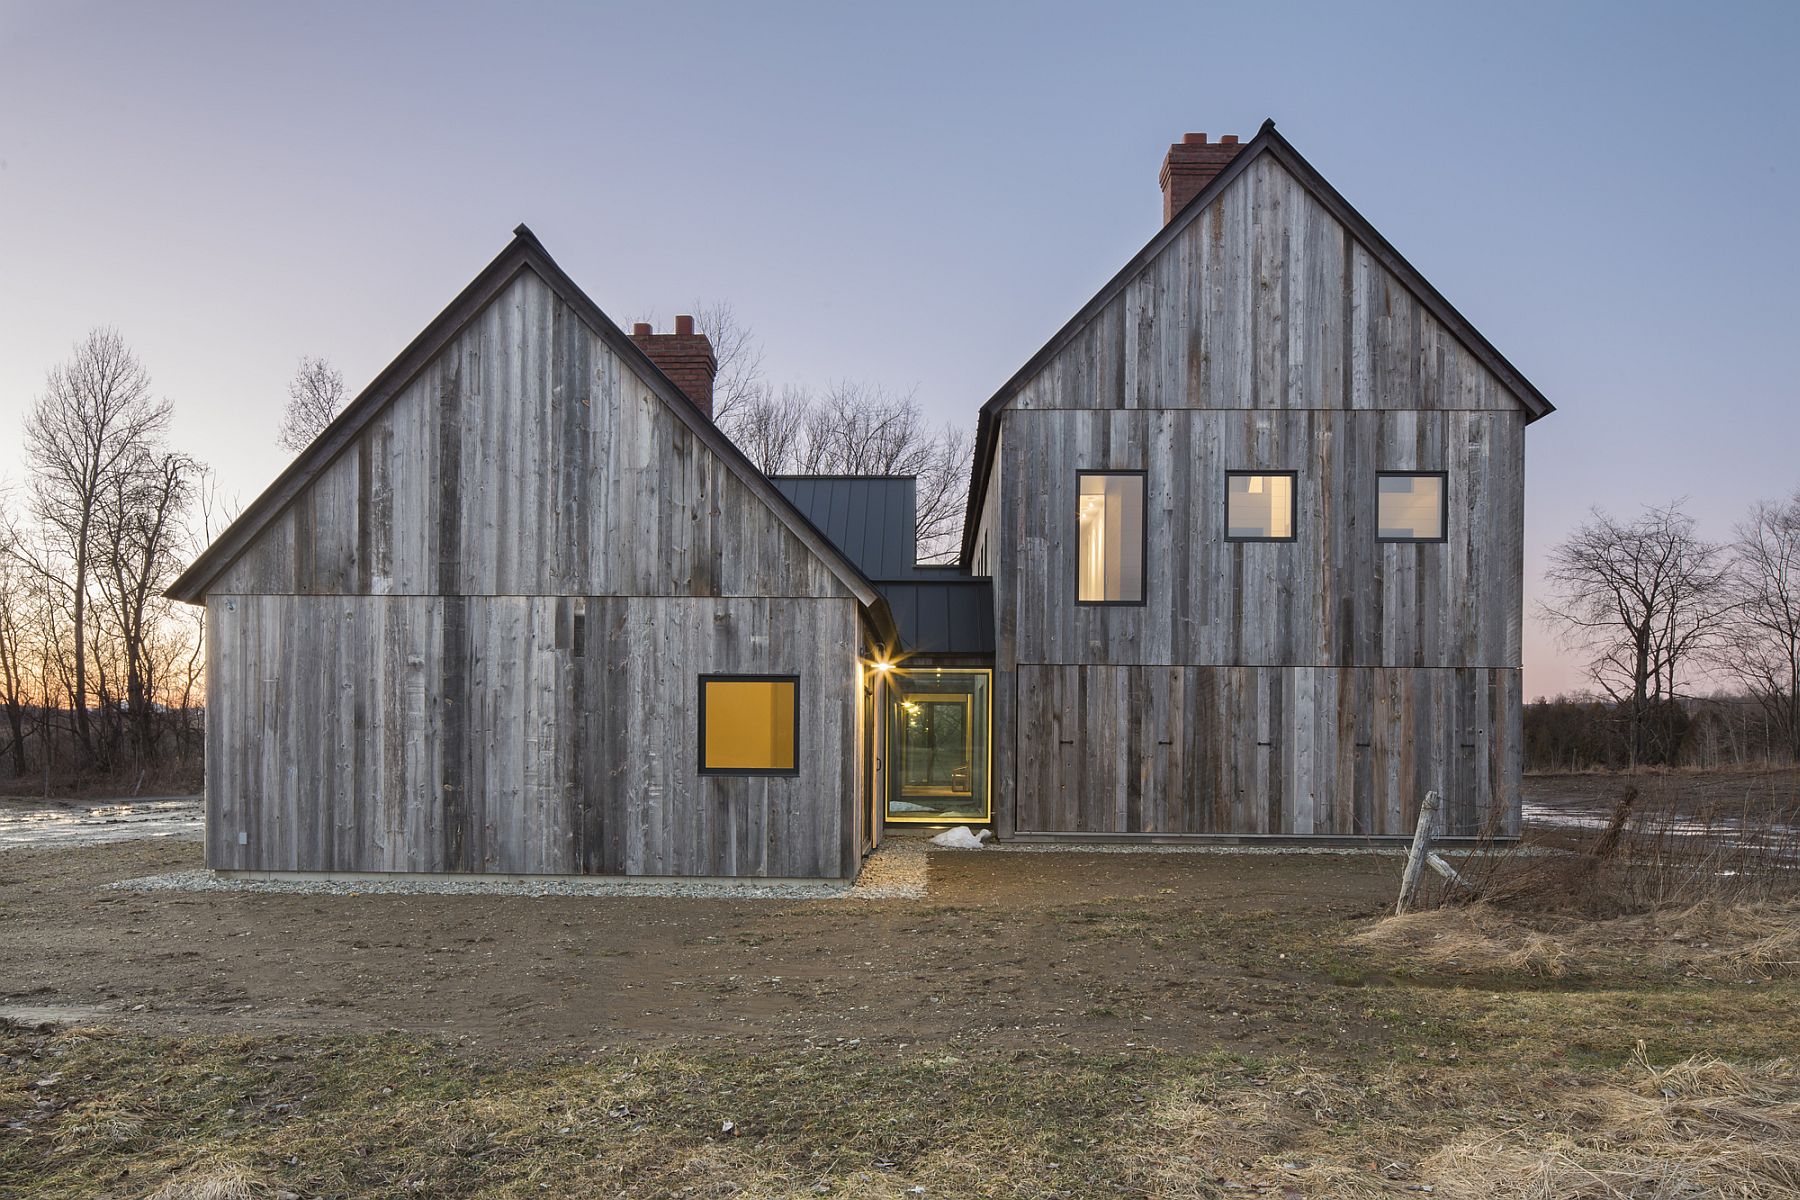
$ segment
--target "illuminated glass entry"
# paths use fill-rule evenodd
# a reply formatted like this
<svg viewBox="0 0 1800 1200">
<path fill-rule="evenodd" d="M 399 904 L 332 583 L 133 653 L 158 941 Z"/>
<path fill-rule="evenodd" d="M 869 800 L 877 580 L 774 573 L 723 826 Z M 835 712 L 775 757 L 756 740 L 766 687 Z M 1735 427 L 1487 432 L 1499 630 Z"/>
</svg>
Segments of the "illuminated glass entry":
<svg viewBox="0 0 1800 1200">
<path fill-rule="evenodd" d="M 716 774 L 797 774 L 798 754 L 797 695 L 798 681 L 792 677 L 746 676 L 705 676 L 701 678 L 700 716 L 701 772 Z"/>
<path fill-rule="evenodd" d="M 888 689 L 887 820 L 899 822 L 985 823 L 991 819 L 990 776 L 991 741 L 990 722 L 991 672 L 984 670 L 897 670 L 890 674 Z"/>
</svg>

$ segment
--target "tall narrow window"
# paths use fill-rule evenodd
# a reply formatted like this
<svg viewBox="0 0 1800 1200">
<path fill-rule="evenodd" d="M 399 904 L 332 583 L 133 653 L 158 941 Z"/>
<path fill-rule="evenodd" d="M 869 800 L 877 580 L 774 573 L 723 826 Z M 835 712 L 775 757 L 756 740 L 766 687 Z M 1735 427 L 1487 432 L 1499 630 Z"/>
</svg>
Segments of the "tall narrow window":
<svg viewBox="0 0 1800 1200">
<path fill-rule="evenodd" d="M 1292 472 L 1269 473 L 1227 472 L 1226 533 L 1228 541 L 1284 541 L 1293 539 L 1296 473 Z"/>
<path fill-rule="evenodd" d="M 1379 541 L 1443 541 L 1447 535 L 1447 478 L 1443 472 L 1417 473 L 1379 472 L 1378 477 L 1377 537 Z"/>
<path fill-rule="evenodd" d="M 700 678 L 699 742 L 701 774 L 798 774 L 797 677 L 787 676 L 710 675 Z"/>
<path fill-rule="evenodd" d="M 1078 474 L 1078 532 L 1077 602 L 1099 604 L 1141 604 L 1144 600 L 1145 525 L 1144 520 L 1144 476 L 1142 472 L 1095 472 Z"/>
</svg>

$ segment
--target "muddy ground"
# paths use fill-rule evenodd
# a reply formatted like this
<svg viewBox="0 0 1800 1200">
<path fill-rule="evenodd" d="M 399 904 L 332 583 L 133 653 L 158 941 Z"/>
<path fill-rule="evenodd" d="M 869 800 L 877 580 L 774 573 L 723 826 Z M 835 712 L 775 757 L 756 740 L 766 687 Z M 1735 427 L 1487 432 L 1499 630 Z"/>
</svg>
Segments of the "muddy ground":
<svg viewBox="0 0 1800 1200">
<path fill-rule="evenodd" d="M 403 1031 L 442 1034 L 537 1051 L 636 1041 L 724 1040 L 739 1046 L 857 1038 L 864 1042 L 1199 1049 L 1222 1045 L 1330 1048 L 1358 1037 L 1360 1005 L 1342 1004 L 1335 943 L 1358 922 L 1390 904 L 1399 863 L 1389 857 L 952 853 L 931 855 L 929 896 L 919 901 L 810 901 L 140 893 L 104 890 L 108 882 L 198 865 L 197 843 L 128 842 L 67 849 L 14 849 L 0 855 L 0 1006 L 89 1009 L 94 1017 L 158 1031 Z"/>
<path fill-rule="evenodd" d="M 1723 815 L 1764 814 L 1787 818 L 1800 813 L 1800 767 L 1776 767 L 1763 769 L 1706 771 L 1694 770 L 1528 774 L 1523 781 L 1523 801 L 1527 826 L 1566 815 L 1608 815 L 1622 793 L 1631 787 L 1639 790 L 1641 806 L 1696 817 L 1710 812 Z"/>
<path fill-rule="evenodd" d="M 175 824 L 193 817 L 178 806 L 143 814 L 156 840 L 95 841 L 130 834 L 134 824 L 99 809 L 36 844 L 0 852 L 0 1008 L 63 1010 L 158 1032 L 411 1031 L 541 1052 L 634 1042 L 722 1041 L 741 1046 L 861 1039 L 863 1043 L 1204 1050 L 1225 1046 L 1332 1051 L 1359 1043 L 1365 962 L 1344 951 L 1343 939 L 1393 902 L 1399 861 L 1370 855 L 1235 855 L 977 852 L 931 854 L 926 898 L 885 901 L 136 893 L 106 890 L 111 882 L 201 865 L 199 844 Z M 1794 806 L 1800 771 L 1529 777 L 1527 810 L 1550 817 L 1606 812 L 1627 782 L 1644 790 L 1646 806 Z"/>
<path fill-rule="evenodd" d="M 74 1018 L 59 1028 L 0 1019 L 0 1195 L 34 1199 L 257 1196 L 334 1200 L 393 1195 L 520 1200 L 537 1196 L 1108 1197 L 1175 1198 L 1587 1195 L 1601 1178 L 1619 1195 L 1791 1195 L 1797 981 L 1785 965 L 1718 959 L 1710 928 L 1679 964 L 1571 951 L 1566 973 L 1469 956 L 1475 941 L 1430 956 L 1361 937 L 1391 905 L 1400 860 L 1374 855 L 956 852 L 933 854 L 922 900 L 751 900 L 123 892 L 106 883 L 199 865 L 199 842 L 180 838 L 88 844 L 66 840 L 0 851 L 0 1013 Z M 1531 783 L 1568 808 L 1610 804 L 1616 778 Z M 1432 947 L 1456 911 L 1433 915 L 1407 935 Z"/>
</svg>

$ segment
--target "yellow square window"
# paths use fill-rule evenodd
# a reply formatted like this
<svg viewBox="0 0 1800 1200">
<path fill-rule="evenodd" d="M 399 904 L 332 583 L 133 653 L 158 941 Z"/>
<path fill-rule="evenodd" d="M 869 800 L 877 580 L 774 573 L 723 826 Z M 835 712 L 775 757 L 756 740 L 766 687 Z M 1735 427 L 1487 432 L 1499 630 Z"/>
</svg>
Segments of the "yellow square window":
<svg viewBox="0 0 1800 1200">
<path fill-rule="evenodd" d="M 701 678 L 700 741 L 700 771 L 704 774 L 796 774 L 798 770 L 797 678 L 789 676 L 705 676 Z"/>
</svg>

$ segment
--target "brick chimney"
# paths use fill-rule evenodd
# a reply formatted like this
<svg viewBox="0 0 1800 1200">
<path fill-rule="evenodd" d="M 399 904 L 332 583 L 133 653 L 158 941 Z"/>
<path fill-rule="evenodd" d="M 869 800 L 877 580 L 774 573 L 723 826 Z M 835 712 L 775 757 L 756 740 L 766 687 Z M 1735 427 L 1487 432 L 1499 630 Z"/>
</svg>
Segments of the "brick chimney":
<svg viewBox="0 0 1800 1200">
<path fill-rule="evenodd" d="M 1230 163 L 1240 149 L 1238 137 L 1224 136 L 1215 144 L 1209 144 L 1206 133 L 1186 133 L 1180 143 L 1172 144 L 1161 168 L 1160 181 L 1163 194 L 1163 221 L 1165 225 Z"/>
<path fill-rule="evenodd" d="M 716 357 L 706 334 L 696 332 L 692 315 L 678 315 L 673 333 L 654 333 L 651 323 L 639 322 L 633 326 L 631 338 L 709 420 L 713 412 L 713 387 L 717 369 Z"/>
</svg>

